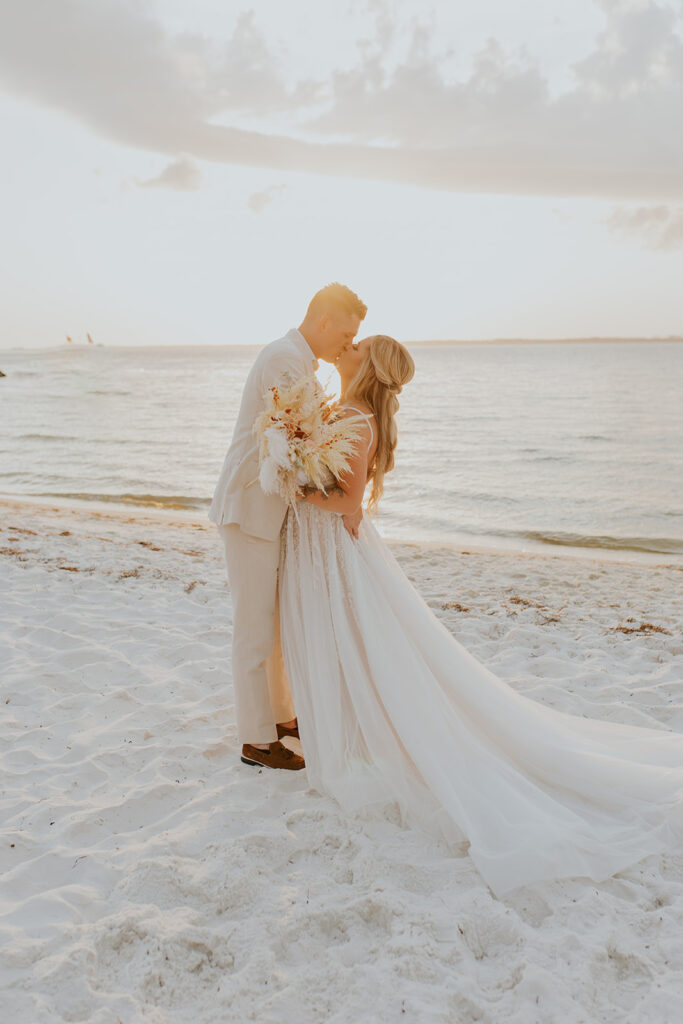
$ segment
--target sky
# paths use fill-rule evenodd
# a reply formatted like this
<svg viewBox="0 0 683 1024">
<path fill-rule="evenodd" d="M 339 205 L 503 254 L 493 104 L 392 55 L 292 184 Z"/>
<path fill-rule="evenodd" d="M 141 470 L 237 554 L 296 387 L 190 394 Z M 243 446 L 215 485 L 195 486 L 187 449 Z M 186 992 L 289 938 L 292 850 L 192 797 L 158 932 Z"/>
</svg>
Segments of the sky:
<svg viewBox="0 0 683 1024">
<path fill-rule="evenodd" d="M 3 156 L 0 166 L 0 347 L 49 346 L 90 334 L 102 344 L 263 344 L 299 324 L 312 293 L 336 279 L 352 287 L 370 307 L 359 334 L 388 333 L 402 340 L 683 336 L 683 0 L 478 0 L 477 4 L 444 0 L 255 0 L 0 0 L 0 120 Z"/>
</svg>

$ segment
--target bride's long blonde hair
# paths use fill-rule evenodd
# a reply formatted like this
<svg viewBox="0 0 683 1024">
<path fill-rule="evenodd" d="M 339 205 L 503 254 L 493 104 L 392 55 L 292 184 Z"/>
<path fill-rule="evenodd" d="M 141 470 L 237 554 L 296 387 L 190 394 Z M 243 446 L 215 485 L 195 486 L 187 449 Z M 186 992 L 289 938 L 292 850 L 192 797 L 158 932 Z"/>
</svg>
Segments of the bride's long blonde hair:
<svg viewBox="0 0 683 1024">
<path fill-rule="evenodd" d="M 345 404 L 354 400 L 365 402 L 373 412 L 378 436 L 378 441 L 372 464 L 368 468 L 368 480 L 372 479 L 372 489 L 368 504 L 368 511 L 374 511 L 383 492 L 384 477 L 394 467 L 394 453 L 397 441 L 397 430 L 395 415 L 399 407 L 398 397 L 404 385 L 412 379 L 415 370 L 414 361 L 406 348 L 392 337 L 385 335 L 375 335 L 370 338 L 362 363 L 343 396 Z"/>
</svg>

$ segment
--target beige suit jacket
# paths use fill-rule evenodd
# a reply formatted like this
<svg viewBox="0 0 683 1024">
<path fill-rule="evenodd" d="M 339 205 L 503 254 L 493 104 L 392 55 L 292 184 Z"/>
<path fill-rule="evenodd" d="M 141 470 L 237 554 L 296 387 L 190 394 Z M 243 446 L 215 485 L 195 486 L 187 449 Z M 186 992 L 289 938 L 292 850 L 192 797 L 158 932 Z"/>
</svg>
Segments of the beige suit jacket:
<svg viewBox="0 0 683 1024">
<path fill-rule="evenodd" d="M 269 344 L 259 352 L 245 384 L 234 432 L 215 490 L 208 518 L 217 525 L 237 523 L 244 533 L 267 540 L 277 540 L 286 510 L 286 502 L 277 494 L 265 494 L 259 484 L 258 441 L 252 430 L 256 419 L 264 408 L 264 396 L 267 388 L 278 381 L 285 372 L 292 373 L 297 380 L 314 374 L 318 363 L 310 347 L 298 329 L 292 329 L 284 337 Z"/>
</svg>

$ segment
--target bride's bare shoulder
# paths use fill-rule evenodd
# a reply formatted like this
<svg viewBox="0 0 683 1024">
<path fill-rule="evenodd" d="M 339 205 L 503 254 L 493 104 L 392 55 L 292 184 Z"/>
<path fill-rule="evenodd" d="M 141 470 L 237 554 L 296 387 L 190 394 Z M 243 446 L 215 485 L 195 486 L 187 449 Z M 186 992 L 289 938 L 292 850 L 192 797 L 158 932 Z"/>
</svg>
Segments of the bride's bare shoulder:
<svg viewBox="0 0 683 1024">
<path fill-rule="evenodd" d="M 353 400 L 355 401 L 352 403 L 341 402 L 340 404 L 342 409 L 348 412 L 349 415 L 353 415 L 359 411 L 368 415 L 374 415 L 372 409 L 366 402 Z"/>
</svg>

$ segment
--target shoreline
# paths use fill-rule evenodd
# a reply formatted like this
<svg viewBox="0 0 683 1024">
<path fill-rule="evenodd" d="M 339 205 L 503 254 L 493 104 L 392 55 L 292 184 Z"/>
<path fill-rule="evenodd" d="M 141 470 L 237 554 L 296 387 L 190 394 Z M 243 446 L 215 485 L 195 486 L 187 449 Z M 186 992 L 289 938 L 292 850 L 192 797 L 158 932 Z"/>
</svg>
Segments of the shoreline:
<svg viewBox="0 0 683 1024">
<path fill-rule="evenodd" d="M 379 528 L 384 540 L 393 548 L 407 547 L 429 552 L 440 551 L 475 555 L 545 559 L 557 561 L 585 562 L 591 565 L 619 565 L 655 569 L 662 568 L 683 571 L 683 559 L 678 555 L 623 549 L 595 548 L 527 541 L 526 550 L 501 538 L 499 542 L 482 542 L 470 536 L 456 535 L 441 539 L 408 537 L 386 534 Z M 207 516 L 192 510 L 163 508 L 132 503 L 128 504 L 98 500 L 53 498 L 43 495 L 16 495 L 0 493 L 0 507 L 19 512 L 23 508 L 57 514 L 81 513 L 85 516 L 122 523 L 144 522 L 173 525 L 184 525 L 211 531 L 217 529 Z"/>
</svg>

